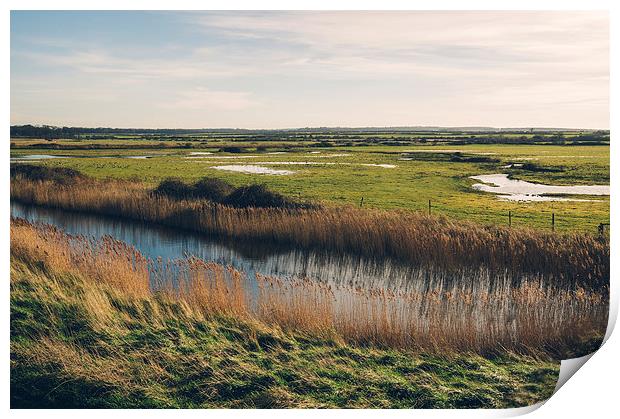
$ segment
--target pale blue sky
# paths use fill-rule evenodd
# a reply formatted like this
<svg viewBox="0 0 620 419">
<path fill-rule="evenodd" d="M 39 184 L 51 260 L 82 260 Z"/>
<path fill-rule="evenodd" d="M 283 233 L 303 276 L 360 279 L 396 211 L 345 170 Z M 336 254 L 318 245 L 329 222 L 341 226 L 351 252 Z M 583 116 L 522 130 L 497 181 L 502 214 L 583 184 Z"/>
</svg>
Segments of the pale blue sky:
<svg viewBox="0 0 620 419">
<path fill-rule="evenodd" d="M 402 126 L 425 125 L 460 126 L 609 128 L 609 15 L 602 12 L 82 12 L 22 12 L 11 12 L 11 124 L 29 123 L 78 126 L 214 128 L 218 127 L 271 128 L 318 126 Z"/>
</svg>

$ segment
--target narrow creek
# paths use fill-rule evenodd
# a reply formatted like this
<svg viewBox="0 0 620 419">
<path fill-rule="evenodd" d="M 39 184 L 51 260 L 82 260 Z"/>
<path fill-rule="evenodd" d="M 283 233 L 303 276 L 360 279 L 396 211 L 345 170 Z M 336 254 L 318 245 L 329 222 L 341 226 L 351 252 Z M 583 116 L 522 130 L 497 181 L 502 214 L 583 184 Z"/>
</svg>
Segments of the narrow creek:
<svg viewBox="0 0 620 419">
<path fill-rule="evenodd" d="M 296 249 L 268 246 L 258 242 L 217 240 L 205 235 L 112 217 L 79 213 L 24 204 L 11 201 L 11 215 L 33 222 L 50 224 L 70 234 L 98 238 L 109 236 L 133 246 L 149 259 L 155 260 L 159 258 L 172 261 L 192 256 L 235 268 L 251 278 L 257 273 L 281 278 L 306 278 L 339 285 L 347 285 L 404 290 L 417 281 L 416 288 L 423 282 L 427 286 L 445 280 L 444 276 L 427 269 L 423 270 L 389 260 L 372 260 L 355 256 L 325 253 Z"/>
<path fill-rule="evenodd" d="M 405 345 L 417 345 L 438 335 L 427 335 L 432 331 L 441 332 L 437 339 L 447 339 L 465 348 L 497 343 L 514 344 L 531 324 L 544 325 L 554 333 L 563 333 L 578 319 L 596 317 L 598 308 L 607 313 L 607 306 L 577 300 L 568 298 L 565 291 L 552 289 L 542 293 L 536 277 L 518 276 L 524 280 L 525 291 L 511 286 L 514 278 L 506 272 L 492 273 L 487 269 L 459 269 L 450 273 L 438 269 L 401 264 L 391 260 L 374 260 L 354 256 L 269 246 L 257 242 L 216 240 L 205 235 L 110 217 L 85 214 L 22 204 L 12 201 L 10 215 L 33 222 L 53 225 L 67 233 L 96 239 L 108 236 L 133 246 L 147 258 L 151 287 L 157 289 L 162 278 L 174 287 L 190 274 L 184 261 L 190 256 L 232 267 L 246 275 L 247 281 L 240 281 L 247 307 L 263 320 L 281 311 L 271 311 L 274 307 L 293 313 L 287 319 L 297 319 L 298 313 L 321 313 L 319 319 L 354 337 L 362 330 L 378 339 L 395 339 Z M 256 274 L 279 278 L 268 283 Z M 234 291 L 235 283 L 227 275 L 224 279 Z M 462 333 L 467 333 L 467 341 L 459 344 Z M 543 338 L 550 333 L 541 332 L 534 335 Z M 231 291 L 232 301 L 239 295 Z M 540 294 L 532 294 L 529 290 L 535 290 Z M 208 274 L 197 278 L 210 278 Z M 308 281 L 320 282 L 308 285 Z M 540 296 L 532 300 L 531 295 Z"/>
</svg>

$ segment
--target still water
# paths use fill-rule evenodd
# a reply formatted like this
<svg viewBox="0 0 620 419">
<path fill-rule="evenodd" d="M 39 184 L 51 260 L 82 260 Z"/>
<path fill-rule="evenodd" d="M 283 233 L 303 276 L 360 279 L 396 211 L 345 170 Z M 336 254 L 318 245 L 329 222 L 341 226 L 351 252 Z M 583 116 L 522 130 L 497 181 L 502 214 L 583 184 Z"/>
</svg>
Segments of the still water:
<svg viewBox="0 0 620 419">
<path fill-rule="evenodd" d="M 610 195 L 610 185 L 575 185 L 571 186 L 559 185 L 547 185 L 509 178 L 508 174 L 491 174 L 485 175 L 472 176 L 469 178 L 483 182 L 482 184 L 475 184 L 471 187 L 477 190 L 497 194 L 500 200 L 513 201 L 590 201 L 590 199 L 583 199 L 567 198 L 553 195 Z"/>
<path fill-rule="evenodd" d="M 420 269 L 388 260 L 372 260 L 355 256 L 324 253 L 279 247 L 267 246 L 259 242 L 215 240 L 206 235 L 111 217 L 84 214 L 23 204 L 11 201 L 11 215 L 33 222 L 39 222 L 53 225 L 72 235 L 81 235 L 96 238 L 110 236 L 133 246 L 146 257 L 154 260 L 158 258 L 171 261 L 193 256 L 209 261 L 232 267 L 247 274 L 250 279 L 257 273 L 283 278 L 304 278 L 342 285 L 359 285 L 403 290 L 416 281 L 418 288 L 421 282 L 428 286 L 440 279 L 436 272 Z"/>
</svg>

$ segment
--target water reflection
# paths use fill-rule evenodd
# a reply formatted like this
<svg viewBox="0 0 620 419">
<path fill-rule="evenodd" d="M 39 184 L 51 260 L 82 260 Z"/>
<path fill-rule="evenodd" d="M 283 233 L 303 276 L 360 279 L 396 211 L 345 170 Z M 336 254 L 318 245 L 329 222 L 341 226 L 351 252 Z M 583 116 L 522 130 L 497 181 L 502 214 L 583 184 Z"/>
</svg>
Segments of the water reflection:
<svg viewBox="0 0 620 419">
<path fill-rule="evenodd" d="M 86 155 L 54 155 L 34 154 L 29 155 L 11 156 L 9 161 L 12 163 L 20 163 L 37 162 L 42 160 L 57 159 L 77 158 L 100 159 L 116 158 L 137 159 L 149 159 L 155 156 L 147 155 L 120 155 L 114 156 Z"/>
<path fill-rule="evenodd" d="M 192 256 L 232 267 L 247 274 L 252 279 L 257 274 L 287 278 L 306 278 L 341 285 L 347 285 L 405 290 L 416 281 L 418 290 L 421 282 L 428 286 L 436 286 L 438 280 L 445 281 L 450 279 L 429 270 L 422 271 L 412 266 L 402 264 L 389 260 L 373 260 L 356 256 L 302 250 L 281 246 L 265 245 L 264 243 L 245 240 L 217 240 L 206 235 L 130 221 L 118 218 L 78 213 L 23 204 L 11 201 L 11 215 L 33 222 L 40 222 L 53 225 L 70 234 L 77 234 L 97 238 L 109 236 L 134 246 L 146 257 L 153 260 L 160 258 L 165 261 L 182 259 Z"/>
<path fill-rule="evenodd" d="M 535 183 L 519 180 L 509 178 L 507 174 L 492 174 L 488 175 L 472 176 L 469 178 L 483 182 L 483 184 L 473 184 L 472 188 L 480 191 L 498 194 L 499 200 L 516 201 L 589 201 L 584 199 L 567 198 L 549 195 L 610 195 L 610 185 L 575 185 L 571 186 L 549 185 Z"/>
</svg>

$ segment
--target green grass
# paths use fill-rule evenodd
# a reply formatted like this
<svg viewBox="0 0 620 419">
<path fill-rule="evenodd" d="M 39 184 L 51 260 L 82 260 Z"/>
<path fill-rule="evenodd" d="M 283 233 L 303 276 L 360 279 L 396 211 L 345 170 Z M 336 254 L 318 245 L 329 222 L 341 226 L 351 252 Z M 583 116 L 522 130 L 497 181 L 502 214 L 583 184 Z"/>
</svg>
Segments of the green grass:
<svg viewBox="0 0 620 419">
<path fill-rule="evenodd" d="M 188 160 L 184 159 L 191 150 L 100 150 L 92 151 L 14 150 L 12 156 L 37 153 L 88 156 L 156 155 L 153 159 L 141 160 L 114 158 L 78 158 L 47 161 L 41 164 L 74 168 L 94 177 L 136 178 L 154 185 L 165 177 L 180 177 L 187 180 L 194 180 L 206 176 L 217 177 L 238 185 L 260 182 L 285 195 L 323 202 L 328 205 L 358 205 L 362 197 L 366 207 L 397 208 L 427 212 L 429 199 L 434 213 L 487 223 L 508 224 L 508 211 L 512 212 L 512 225 L 525 225 L 551 229 L 551 214 L 555 213 L 555 229 L 562 231 L 577 230 L 595 232 L 598 224 L 609 222 L 609 197 L 595 197 L 593 202 L 540 202 L 520 203 L 499 201 L 494 195 L 471 190 L 473 182 L 468 176 L 495 173 L 509 173 L 513 178 L 552 184 L 608 184 L 610 171 L 609 146 L 499 145 L 422 145 L 417 146 L 386 146 L 307 148 L 276 155 L 257 153 L 250 150 L 248 154 L 261 156 L 253 159 Z M 268 167 L 297 171 L 294 175 L 286 176 L 253 175 L 219 171 L 211 168 L 214 164 L 241 164 L 246 161 L 248 165 L 259 162 L 310 161 L 346 163 L 350 165 L 320 165 L 310 166 L 272 165 Z M 398 160 L 402 152 L 416 149 L 458 149 L 466 153 L 496 153 L 489 157 L 501 159 L 499 163 L 456 163 L 438 158 L 434 160 L 424 159 L 420 156 L 410 161 Z M 507 169 L 501 167 L 512 161 L 531 161 L 540 166 L 560 170 L 556 172 L 530 172 L 520 169 Z M 319 158 L 307 152 L 320 150 L 323 154 L 348 153 L 347 157 Z M 361 164 L 396 164 L 396 168 L 390 169 L 357 165 Z M 234 143 L 242 146 L 256 146 L 262 143 L 253 141 Z M 263 142 L 272 151 L 278 150 L 279 143 Z M 203 151 L 217 151 L 218 143 L 214 143 Z"/>
<path fill-rule="evenodd" d="M 35 261 L 28 264 L 13 257 L 11 264 L 11 407 L 171 408 L 216 407 L 361 407 L 408 408 L 498 408 L 530 405 L 551 396 L 558 376 L 559 362 L 506 354 L 487 358 L 472 354 L 440 355 L 346 345 L 336 339 L 320 338 L 276 329 L 227 317 L 203 317 L 185 305 L 157 295 L 146 298 L 129 297 L 106 285 L 94 283 L 75 274 L 61 274 L 47 270 Z"/>
</svg>

